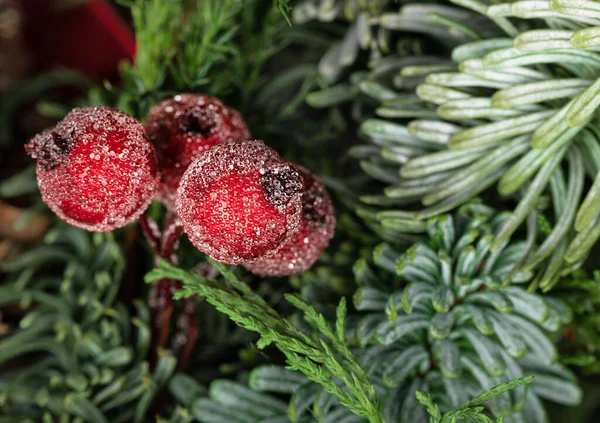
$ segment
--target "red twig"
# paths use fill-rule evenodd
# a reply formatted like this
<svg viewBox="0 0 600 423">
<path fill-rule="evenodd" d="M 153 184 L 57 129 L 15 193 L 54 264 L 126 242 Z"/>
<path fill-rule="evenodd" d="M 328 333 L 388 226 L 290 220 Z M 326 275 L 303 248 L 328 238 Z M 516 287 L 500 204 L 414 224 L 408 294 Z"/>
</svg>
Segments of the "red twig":
<svg viewBox="0 0 600 423">
<path fill-rule="evenodd" d="M 175 264 L 176 257 L 172 257 L 174 253 L 178 246 L 178 240 L 183 230 L 181 225 L 178 219 L 174 218 L 166 221 L 163 230 L 162 238 L 161 243 L 161 256 L 168 259 Z"/>
<path fill-rule="evenodd" d="M 150 301 L 155 336 L 159 347 L 165 347 L 169 337 L 172 317 L 174 310 L 173 295 L 176 289 L 181 288 L 181 283 L 171 279 L 161 279 L 155 284 Z M 178 239 L 182 232 L 182 226 L 174 213 L 168 212 L 165 218 L 162 233 L 155 221 L 149 217 L 144 215 L 139 219 L 142 230 L 146 238 L 158 257 L 164 258 L 177 265 L 175 252 L 178 246 Z M 178 358 L 178 370 L 185 368 L 191 355 L 198 333 L 196 317 L 196 298 L 187 298 L 181 301 L 182 307 L 177 322 L 172 342 L 172 349 Z"/>
<path fill-rule="evenodd" d="M 194 297 L 182 299 L 182 310 L 177 322 L 177 335 L 173 341 L 173 349 L 179 353 L 180 359 L 178 363 L 178 370 L 181 370 L 185 368 L 191 355 L 199 331 L 198 329 L 196 317 L 196 303 L 197 299 Z M 183 348 L 183 351 L 179 351 Z"/>
<path fill-rule="evenodd" d="M 155 252 L 160 256 L 159 241 L 161 237 L 161 233 L 156 222 L 153 219 L 146 215 L 142 215 L 139 219 L 139 222 L 143 233 L 146 239 Z"/>
</svg>

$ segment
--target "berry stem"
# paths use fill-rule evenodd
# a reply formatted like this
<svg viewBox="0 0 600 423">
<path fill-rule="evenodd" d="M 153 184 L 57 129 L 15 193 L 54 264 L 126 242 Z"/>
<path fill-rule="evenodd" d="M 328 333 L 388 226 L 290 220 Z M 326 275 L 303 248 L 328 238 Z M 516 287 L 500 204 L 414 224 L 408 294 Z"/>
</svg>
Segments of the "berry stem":
<svg viewBox="0 0 600 423">
<path fill-rule="evenodd" d="M 182 300 L 182 313 L 179 317 L 177 323 L 177 333 L 181 335 L 186 334 L 186 336 L 179 336 L 174 339 L 174 349 L 179 351 L 183 346 L 183 351 L 179 355 L 180 359 L 178 363 L 178 370 L 181 371 L 186 367 L 192 352 L 199 331 L 196 319 L 195 320 L 197 298 L 193 297 L 189 297 Z"/>
<path fill-rule="evenodd" d="M 164 279 L 159 281 L 155 289 L 159 290 L 157 294 L 159 298 L 164 299 L 164 301 L 159 301 L 158 304 L 164 304 L 163 308 L 159 313 L 161 314 L 155 313 L 156 328 L 158 329 L 158 346 L 163 347 L 166 345 L 169 332 L 171 319 L 173 312 L 173 301 L 172 296 L 173 286 L 175 281 L 170 279 Z"/>
<path fill-rule="evenodd" d="M 157 257 L 166 259 L 173 264 L 177 264 L 177 257 L 175 253 L 178 245 L 178 239 L 182 232 L 182 227 L 175 213 L 169 211 L 165 217 L 162 232 L 154 220 L 147 215 L 142 215 L 139 219 L 143 234 L 154 251 Z M 157 346 L 162 348 L 166 346 L 169 336 L 172 316 L 174 311 L 173 294 L 176 289 L 180 288 L 180 282 L 170 279 L 162 279 L 157 282 L 153 289 L 150 302 L 155 335 L 157 340 Z M 198 335 L 198 328 L 196 320 L 196 298 L 186 298 L 182 303 L 181 313 L 177 321 L 175 332 L 172 343 L 172 349 L 178 358 L 178 369 L 185 369 Z"/>
<path fill-rule="evenodd" d="M 158 256 L 160 256 L 159 241 L 161 234 L 157 224 L 154 220 L 145 214 L 142 214 L 138 220 L 143 234 L 147 241 Z"/>
<path fill-rule="evenodd" d="M 162 257 L 170 260 L 174 265 L 177 257 L 172 257 L 177 247 L 177 243 L 183 229 L 179 221 L 174 213 L 169 212 L 166 217 L 165 220 L 161 242 L 160 255 Z"/>
</svg>

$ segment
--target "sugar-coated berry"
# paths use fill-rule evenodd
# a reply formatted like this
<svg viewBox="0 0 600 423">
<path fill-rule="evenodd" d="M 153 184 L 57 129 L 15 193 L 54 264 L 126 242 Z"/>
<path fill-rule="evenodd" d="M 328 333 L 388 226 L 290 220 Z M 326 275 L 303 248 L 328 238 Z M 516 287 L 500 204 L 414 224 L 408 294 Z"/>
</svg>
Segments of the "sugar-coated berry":
<svg viewBox="0 0 600 423">
<path fill-rule="evenodd" d="M 168 209 L 174 210 L 177 191 L 182 175 L 193 160 L 201 153 L 213 146 L 223 142 L 243 140 L 249 140 L 251 136 L 246 124 L 238 111 L 225 106 L 218 98 L 196 94 L 180 94 L 163 101 L 154 106 L 149 113 L 145 123 L 145 127 L 149 139 L 156 148 L 161 179 L 158 196 Z"/>
<path fill-rule="evenodd" d="M 185 233 L 197 248 L 214 259 L 229 264 L 245 263 L 274 252 L 287 242 L 299 229 L 300 224 L 303 183 L 302 177 L 296 168 L 282 160 L 280 156 L 261 141 L 230 142 L 219 144 L 204 152 L 189 166 L 180 183 L 177 200 L 177 212 Z"/>
<path fill-rule="evenodd" d="M 135 221 L 145 210 L 156 195 L 158 184 L 156 157 L 153 147 L 146 137 L 143 126 L 136 119 L 120 111 L 103 106 L 72 109 L 53 129 L 37 135 L 25 147 L 28 153 L 37 160 L 37 179 L 43 201 L 62 219 L 75 226 L 91 231 L 111 231 Z"/>
<path fill-rule="evenodd" d="M 328 245 L 334 234 L 336 222 L 334 207 L 330 197 L 326 189 L 316 176 L 303 167 L 297 166 L 304 180 L 304 190 L 302 199 L 303 209 L 300 228 L 290 241 L 281 248 L 274 254 L 244 265 L 249 271 L 261 277 L 270 276 L 285 276 L 299 274 L 309 269 L 317 260 L 322 252 Z"/>
</svg>

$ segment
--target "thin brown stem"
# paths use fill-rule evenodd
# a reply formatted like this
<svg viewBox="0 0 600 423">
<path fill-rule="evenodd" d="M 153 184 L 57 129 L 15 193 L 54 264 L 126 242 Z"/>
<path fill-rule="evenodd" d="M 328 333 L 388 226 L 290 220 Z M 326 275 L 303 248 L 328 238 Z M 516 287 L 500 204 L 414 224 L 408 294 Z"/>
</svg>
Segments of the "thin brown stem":
<svg viewBox="0 0 600 423">
<path fill-rule="evenodd" d="M 183 370 L 187 365 L 195 344 L 199 331 L 196 318 L 196 297 L 182 299 L 182 310 L 177 323 L 177 334 L 173 341 L 173 349 L 179 352 L 183 347 L 183 349 L 179 355 L 178 370 Z"/>
<path fill-rule="evenodd" d="M 146 215 L 142 215 L 139 219 L 140 226 L 145 237 L 147 241 L 156 253 L 158 255 L 160 255 L 159 241 L 161 237 L 161 233 L 156 222 L 153 219 Z"/>
<path fill-rule="evenodd" d="M 178 241 L 179 237 L 183 231 L 183 229 L 178 219 L 176 218 L 171 220 L 169 225 L 165 225 L 162 236 L 161 245 L 161 256 L 169 260 L 175 265 L 176 258 L 172 257 L 178 245 Z"/>
<path fill-rule="evenodd" d="M 176 215 L 169 211 L 164 220 L 162 231 L 158 227 L 157 223 L 148 216 L 142 216 L 139 220 L 144 235 L 158 257 L 169 260 L 173 264 L 177 263 L 175 252 L 178 246 L 178 241 L 183 229 Z M 174 312 L 173 292 L 181 286 L 176 281 L 169 279 L 164 279 L 156 282 L 151 297 L 150 303 L 154 325 L 154 335 L 157 340 L 157 347 L 165 347 L 169 338 L 172 317 Z M 196 319 L 196 298 L 186 298 L 181 303 L 182 307 L 177 322 L 175 333 L 172 338 L 172 350 L 178 358 L 178 369 L 180 370 L 186 367 L 192 352 L 199 332 Z"/>
</svg>

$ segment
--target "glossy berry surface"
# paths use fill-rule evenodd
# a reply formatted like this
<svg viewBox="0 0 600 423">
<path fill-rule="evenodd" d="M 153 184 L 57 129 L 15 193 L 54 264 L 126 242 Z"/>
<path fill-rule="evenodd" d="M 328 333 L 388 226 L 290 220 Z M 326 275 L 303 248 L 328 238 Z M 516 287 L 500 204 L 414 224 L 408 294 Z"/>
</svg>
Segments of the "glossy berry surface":
<svg viewBox="0 0 600 423">
<path fill-rule="evenodd" d="M 177 212 L 185 233 L 197 248 L 214 259 L 229 264 L 245 263 L 274 252 L 287 242 L 299 229 L 300 224 L 303 183 L 302 177 L 297 169 L 285 161 L 273 150 L 260 141 L 244 141 L 220 144 L 204 152 L 190 165 L 182 178 L 178 193 Z"/>
<path fill-rule="evenodd" d="M 304 190 L 302 198 L 303 212 L 299 231 L 280 249 L 274 254 L 257 260 L 244 266 L 251 272 L 261 277 L 270 276 L 287 276 L 301 273 L 309 269 L 315 263 L 322 252 L 328 245 L 334 234 L 336 222 L 334 206 L 328 193 L 321 181 L 306 169 L 298 166 L 304 181 Z"/>
<path fill-rule="evenodd" d="M 215 145 L 224 142 L 250 139 L 251 135 L 239 112 L 226 106 L 218 98 L 196 94 L 180 94 L 159 103 L 152 108 L 146 120 L 145 125 L 149 140 L 153 143 L 156 149 L 161 177 L 161 184 L 159 188 L 159 198 L 169 210 L 174 210 L 177 191 L 181 178 L 189 165 L 198 155 Z"/>
<path fill-rule="evenodd" d="M 37 160 L 37 179 L 43 201 L 62 219 L 75 226 L 91 231 L 111 231 L 133 222 L 145 211 L 157 192 L 158 182 L 155 150 L 146 138 L 143 126 L 131 116 L 104 106 L 95 106 L 72 110 L 54 129 L 37 135 L 25 147 L 28 153 Z"/>
</svg>

